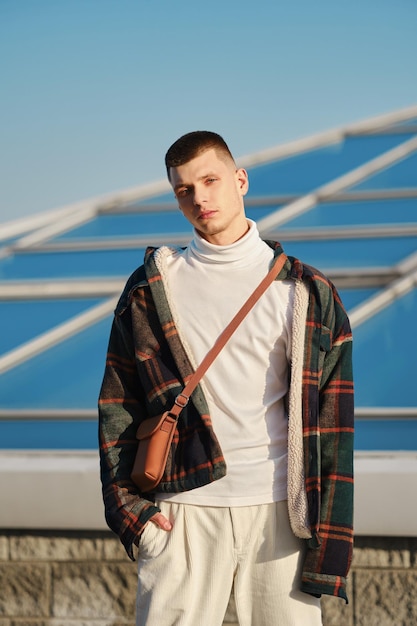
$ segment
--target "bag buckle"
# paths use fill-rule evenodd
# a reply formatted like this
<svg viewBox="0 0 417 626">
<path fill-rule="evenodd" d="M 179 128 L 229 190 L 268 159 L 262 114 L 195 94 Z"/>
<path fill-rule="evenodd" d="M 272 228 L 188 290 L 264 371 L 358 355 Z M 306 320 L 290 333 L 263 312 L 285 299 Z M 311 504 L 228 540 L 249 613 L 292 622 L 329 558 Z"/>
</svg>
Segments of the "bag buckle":
<svg viewBox="0 0 417 626">
<path fill-rule="evenodd" d="M 174 403 L 177 405 L 182 409 L 188 404 L 189 399 L 190 398 L 185 395 L 181 393 L 175 398 Z"/>
</svg>

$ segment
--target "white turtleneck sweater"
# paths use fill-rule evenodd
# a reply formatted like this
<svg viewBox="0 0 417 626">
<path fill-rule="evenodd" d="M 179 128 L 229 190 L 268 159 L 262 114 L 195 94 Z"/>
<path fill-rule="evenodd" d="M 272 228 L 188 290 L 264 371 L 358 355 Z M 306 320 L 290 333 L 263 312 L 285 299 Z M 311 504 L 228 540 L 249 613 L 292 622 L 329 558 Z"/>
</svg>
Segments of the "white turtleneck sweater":
<svg viewBox="0 0 417 626">
<path fill-rule="evenodd" d="M 183 503 L 211 506 L 239 506 L 260 504 L 287 499 L 287 420 L 283 399 L 288 389 L 288 363 L 291 351 L 292 310 L 294 291 L 293 281 L 274 281 L 235 332 L 205 375 L 202 382 L 209 406 L 213 427 L 224 454 L 227 466 L 227 476 L 203 487 L 179 494 L 157 494 L 158 498 Z M 200 363 L 222 331 L 268 271 L 273 257 L 273 250 L 261 240 L 255 222 L 249 221 L 249 230 L 244 237 L 231 245 L 219 246 L 211 244 L 195 233 L 189 246 L 166 257 L 164 272 L 167 282 L 167 291 L 177 329 L 195 367 Z"/>
</svg>

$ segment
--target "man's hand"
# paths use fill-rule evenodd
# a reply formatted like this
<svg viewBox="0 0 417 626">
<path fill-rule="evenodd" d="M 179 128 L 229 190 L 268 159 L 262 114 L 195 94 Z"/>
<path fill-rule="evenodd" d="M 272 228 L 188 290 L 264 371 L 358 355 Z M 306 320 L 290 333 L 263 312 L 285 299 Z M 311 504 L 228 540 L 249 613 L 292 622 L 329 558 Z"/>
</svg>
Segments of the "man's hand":
<svg viewBox="0 0 417 626">
<path fill-rule="evenodd" d="M 170 531 L 172 529 L 172 525 L 171 523 L 162 513 L 158 512 L 148 520 L 152 522 L 155 524 L 160 528 L 166 531 Z"/>
<path fill-rule="evenodd" d="M 162 529 L 169 532 L 172 528 L 172 523 L 161 513 L 159 512 L 152 516 L 145 525 L 152 521 L 156 526 Z M 135 539 L 133 543 L 138 547 L 140 543 L 140 534 Z"/>
</svg>

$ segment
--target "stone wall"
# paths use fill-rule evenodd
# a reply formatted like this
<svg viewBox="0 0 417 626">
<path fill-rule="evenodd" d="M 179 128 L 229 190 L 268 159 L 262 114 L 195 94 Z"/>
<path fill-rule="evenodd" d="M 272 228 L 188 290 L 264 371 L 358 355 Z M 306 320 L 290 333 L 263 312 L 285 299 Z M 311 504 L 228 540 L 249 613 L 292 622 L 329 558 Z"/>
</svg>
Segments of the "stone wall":
<svg viewBox="0 0 417 626">
<path fill-rule="evenodd" d="M 136 565 L 129 560 L 116 538 L 107 532 L 54 532 L 0 531 L 0 626 L 133 626 L 136 580 Z M 357 537 L 352 570 L 349 583 L 349 606 L 334 598 L 325 598 L 322 603 L 325 626 L 411 626 L 417 624 L 417 539 Z M 224 622 L 230 626 L 236 623 L 232 600 Z"/>
</svg>

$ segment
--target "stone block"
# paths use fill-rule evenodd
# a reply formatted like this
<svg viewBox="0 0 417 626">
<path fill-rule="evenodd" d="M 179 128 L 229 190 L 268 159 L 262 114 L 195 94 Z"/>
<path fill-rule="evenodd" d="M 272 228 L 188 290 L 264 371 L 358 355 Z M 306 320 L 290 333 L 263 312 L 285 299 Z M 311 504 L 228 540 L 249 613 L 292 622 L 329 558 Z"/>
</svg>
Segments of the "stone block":
<svg viewBox="0 0 417 626">
<path fill-rule="evenodd" d="M 11 625 L 9 626 L 49 626 L 49 620 L 35 620 L 27 619 L 29 620 L 24 619 L 26 620 L 12 620 Z"/>
<path fill-rule="evenodd" d="M 110 619 L 112 620 L 82 620 L 52 619 L 48 621 L 47 626 L 135 626 L 135 620 Z"/>
<path fill-rule="evenodd" d="M 82 561 L 101 560 L 103 549 L 102 539 L 93 537 L 77 537 L 57 535 L 18 534 L 10 537 L 10 558 L 15 561 Z"/>
<path fill-rule="evenodd" d="M 374 537 L 372 538 L 362 538 L 362 541 L 357 540 L 353 554 L 352 567 L 357 568 L 409 568 L 411 565 L 411 559 L 410 544 L 408 538 L 382 537 Z"/>
<path fill-rule="evenodd" d="M 9 560 L 9 542 L 8 537 L 4 535 L 0 535 L 0 561 L 4 561 Z"/>
<path fill-rule="evenodd" d="M 350 602 L 347 606 L 343 599 L 329 596 L 323 596 L 321 600 L 322 612 L 323 626 L 354 626 L 354 621 L 353 606 L 350 598 Z"/>
<path fill-rule="evenodd" d="M 103 557 L 105 561 L 110 561 L 114 560 L 121 561 L 130 560 L 125 550 L 118 537 L 114 535 L 110 535 L 107 537 L 103 538 Z M 136 550 L 136 548 L 133 549 Z"/>
<path fill-rule="evenodd" d="M 354 626 L 410 626 L 417 623 L 417 595 L 415 591 L 417 584 L 417 572 L 413 570 L 386 571 L 376 570 L 359 570 L 354 573 L 355 600 L 354 609 Z"/>
<path fill-rule="evenodd" d="M 50 591 L 50 571 L 48 565 L 9 563 L 0 563 L 0 616 L 19 618 L 17 617 L 28 618 L 43 617 L 48 615 Z"/>
<path fill-rule="evenodd" d="M 134 619 L 137 581 L 136 570 L 129 561 L 126 564 L 114 563 L 70 563 L 53 565 L 52 606 L 52 617 L 57 618 L 64 618 L 85 620 L 89 618 L 104 619 L 116 618 L 117 620 Z"/>
</svg>

